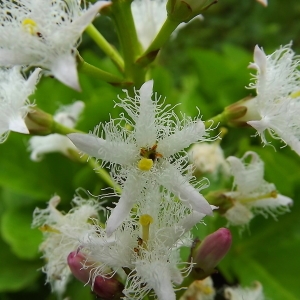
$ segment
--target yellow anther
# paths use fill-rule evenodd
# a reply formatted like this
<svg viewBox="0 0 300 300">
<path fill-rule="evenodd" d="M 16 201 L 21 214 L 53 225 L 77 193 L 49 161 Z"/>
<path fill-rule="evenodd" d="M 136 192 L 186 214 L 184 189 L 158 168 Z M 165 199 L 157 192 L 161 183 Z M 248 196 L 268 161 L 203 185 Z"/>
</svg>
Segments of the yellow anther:
<svg viewBox="0 0 300 300">
<path fill-rule="evenodd" d="M 60 231 L 46 224 L 40 227 L 39 228 L 40 231 L 45 232 L 57 233 L 61 233 Z"/>
<path fill-rule="evenodd" d="M 149 238 L 149 232 L 150 224 L 153 223 L 153 219 L 150 215 L 146 214 L 140 216 L 139 223 L 141 224 L 142 228 L 142 232 L 143 248 L 147 249 L 147 245 L 146 244 Z"/>
<path fill-rule="evenodd" d="M 143 171 L 148 171 L 152 168 L 153 164 L 153 160 L 152 159 L 142 158 L 138 163 L 138 168 Z"/>
<path fill-rule="evenodd" d="M 263 194 L 262 194 L 256 197 L 248 198 L 239 199 L 239 202 L 244 204 L 266 199 L 271 198 L 277 198 L 278 194 L 276 190 L 270 192 L 269 193 Z"/>
<path fill-rule="evenodd" d="M 300 96 L 300 90 L 298 91 L 296 91 L 290 94 L 291 99 L 292 98 L 296 98 Z"/>
<path fill-rule="evenodd" d="M 32 35 L 35 35 L 37 32 L 37 25 L 35 21 L 31 19 L 24 19 L 22 23 L 23 28 L 29 33 Z"/>
</svg>

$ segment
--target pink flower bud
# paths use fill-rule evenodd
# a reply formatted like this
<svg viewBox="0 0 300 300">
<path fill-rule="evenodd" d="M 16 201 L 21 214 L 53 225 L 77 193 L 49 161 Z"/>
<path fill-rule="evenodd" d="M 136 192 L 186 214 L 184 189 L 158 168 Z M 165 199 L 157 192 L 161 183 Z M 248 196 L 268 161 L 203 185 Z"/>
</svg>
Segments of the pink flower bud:
<svg viewBox="0 0 300 300">
<path fill-rule="evenodd" d="M 72 251 L 68 256 L 67 260 L 71 271 L 74 276 L 79 280 L 90 285 L 92 285 L 92 289 L 94 293 L 104 300 L 115 300 L 119 299 L 123 296 L 122 291 L 124 287 L 115 277 L 110 278 L 105 278 L 99 275 L 92 279 L 92 274 L 90 274 L 91 270 L 93 273 L 93 266 L 90 267 L 85 265 L 86 260 L 85 256 L 81 253 L 76 251 Z"/>
<path fill-rule="evenodd" d="M 224 257 L 230 249 L 232 238 L 230 231 L 226 228 L 221 228 L 209 235 L 201 242 L 200 241 L 196 241 L 191 251 L 191 256 L 193 260 L 193 263 L 196 263 L 194 270 L 194 274 L 198 279 L 202 279 L 208 276 L 214 272 L 214 269 L 218 264 Z"/>
</svg>

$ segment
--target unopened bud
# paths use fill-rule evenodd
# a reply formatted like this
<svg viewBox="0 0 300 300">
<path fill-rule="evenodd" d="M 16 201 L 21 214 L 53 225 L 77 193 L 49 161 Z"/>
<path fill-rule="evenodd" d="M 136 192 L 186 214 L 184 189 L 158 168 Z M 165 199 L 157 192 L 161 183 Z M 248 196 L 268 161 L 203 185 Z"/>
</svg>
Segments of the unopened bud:
<svg viewBox="0 0 300 300">
<path fill-rule="evenodd" d="M 197 279 L 201 279 L 205 278 L 215 272 L 215 268 L 228 252 L 231 246 L 232 238 L 230 231 L 226 228 L 221 228 L 209 235 L 201 242 L 196 240 L 191 252 L 192 262 L 196 264 L 193 269 L 194 275 Z"/>
<path fill-rule="evenodd" d="M 47 135 L 51 133 L 54 120 L 52 115 L 49 114 L 36 107 L 35 107 L 30 110 L 25 119 L 25 122 L 30 134 L 41 135 Z"/>
<path fill-rule="evenodd" d="M 93 273 L 95 266 L 91 264 L 90 266 L 86 266 L 86 259 L 84 255 L 78 251 L 74 251 L 69 254 L 67 260 L 68 264 L 73 275 L 79 280 L 84 283 L 91 285 L 93 292 L 103 300 L 115 300 L 119 299 L 123 296 L 122 291 L 124 287 L 115 277 L 105 278 L 99 275 L 94 278 Z"/>
<path fill-rule="evenodd" d="M 169 0 L 167 3 L 167 9 L 168 17 L 173 20 L 176 21 L 183 22 L 187 22 L 194 18 L 196 16 L 200 14 L 212 5 L 218 2 L 216 1 L 218 0 Z"/>
<path fill-rule="evenodd" d="M 224 113 L 223 113 L 225 118 L 228 125 L 235 127 L 241 127 L 250 126 L 246 123 L 249 121 L 256 120 L 260 120 L 261 118 L 257 110 L 255 98 L 249 96 L 225 108 Z"/>
</svg>

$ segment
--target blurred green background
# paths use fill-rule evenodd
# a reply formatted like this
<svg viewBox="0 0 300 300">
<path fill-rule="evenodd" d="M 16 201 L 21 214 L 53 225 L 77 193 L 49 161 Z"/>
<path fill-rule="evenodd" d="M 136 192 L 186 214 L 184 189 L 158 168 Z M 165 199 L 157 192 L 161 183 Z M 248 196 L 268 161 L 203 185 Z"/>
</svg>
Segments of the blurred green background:
<svg viewBox="0 0 300 300">
<path fill-rule="evenodd" d="M 250 79 L 250 72 L 247 67 L 252 58 L 254 46 L 259 43 L 268 55 L 279 47 L 292 41 L 295 52 L 300 53 L 300 0 L 283 1 L 279 0 L 269 0 L 269 5 L 266 9 L 253 0 L 221 0 L 204 14 L 204 21 L 194 21 L 179 32 L 162 50 L 157 61 L 150 70 L 155 82 L 155 91 L 167 98 L 166 102 L 171 104 L 182 103 L 177 109 L 195 117 L 198 106 L 205 120 L 222 111 L 223 107 L 248 95 L 251 91 L 245 89 Z M 30 161 L 26 136 L 11 133 L 8 140 L 0 146 L 0 227 L 1 231 L 0 248 L 0 300 L 19 299 L 57 299 L 51 293 L 49 285 L 45 285 L 45 275 L 39 270 L 44 263 L 37 248 L 42 240 L 42 234 L 37 229 L 31 230 L 32 213 L 35 207 L 45 208 L 48 200 L 55 194 L 61 196 L 62 202 L 59 208 L 66 211 L 70 210 L 70 202 L 78 186 L 98 195 L 105 185 L 88 165 L 71 161 L 59 154 L 49 154 L 39 163 Z M 278 144 L 276 153 L 272 147 L 262 148 L 259 138 L 249 137 L 255 133 L 252 129 L 231 129 L 222 142 L 226 156 L 231 155 L 241 156 L 245 151 L 254 150 L 260 154 L 266 165 L 266 180 L 275 184 L 279 192 L 294 199 L 294 204 L 290 213 L 279 217 L 277 222 L 271 218 L 256 217 L 245 232 L 241 235 L 233 228 L 234 241 L 232 249 L 219 268 L 222 277 L 228 284 L 239 283 L 247 285 L 258 279 L 263 285 L 267 299 L 280 300 L 300 300 L 300 280 L 298 275 L 300 267 L 300 217 L 300 158 L 287 147 L 282 150 Z M 38 106 L 48 112 L 53 113 L 62 105 L 81 99 L 86 103 L 86 108 L 78 125 L 79 129 L 89 131 L 100 122 L 109 120 L 109 113 L 113 117 L 118 115 L 119 111 L 113 107 L 118 94 L 123 95 L 121 89 L 82 75 L 80 79 L 83 92 L 78 94 L 51 78 L 43 78 L 33 98 Z M 80 50 L 86 61 L 112 72 L 116 72 L 114 66 L 85 35 Z M 94 299 L 89 287 L 83 288 L 81 283 L 75 281 L 71 281 L 66 295 L 72 300 L 87 299 Z M 118 45 L 112 22 L 104 17 L 100 17 L 94 24 L 113 45 Z M 208 226 L 201 228 L 197 234 L 201 238 L 218 226 L 226 226 L 225 219 L 211 220 L 207 217 L 206 222 Z"/>
</svg>

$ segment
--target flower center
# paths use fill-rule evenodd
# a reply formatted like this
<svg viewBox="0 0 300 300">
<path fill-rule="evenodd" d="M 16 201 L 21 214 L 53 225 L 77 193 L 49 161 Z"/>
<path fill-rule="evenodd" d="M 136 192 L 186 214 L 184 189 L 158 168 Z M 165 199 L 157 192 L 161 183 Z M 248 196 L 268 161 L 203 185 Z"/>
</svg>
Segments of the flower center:
<svg viewBox="0 0 300 300">
<path fill-rule="evenodd" d="M 246 203 L 250 203 L 255 201 L 262 200 L 269 198 L 277 198 L 278 193 L 276 192 L 278 191 L 271 191 L 271 192 L 252 198 L 246 198 L 238 200 L 241 201 L 239 202 L 244 204 Z"/>
<path fill-rule="evenodd" d="M 140 151 L 140 155 L 142 156 L 141 160 L 138 163 L 138 168 L 143 171 L 149 171 L 152 167 L 157 158 L 161 158 L 162 156 L 162 154 L 161 154 L 156 151 L 157 147 L 157 144 L 156 144 L 150 148 L 146 148 L 142 147 Z"/>
<path fill-rule="evenodd" d="M 40 227 L 39 228 L 40 231 L 44 232 L 57 233 L 61 233 L 61 232 L 53 227 L 50 226 L 46 224 L 44 225 L 43 225 Z"/>
</svg>

